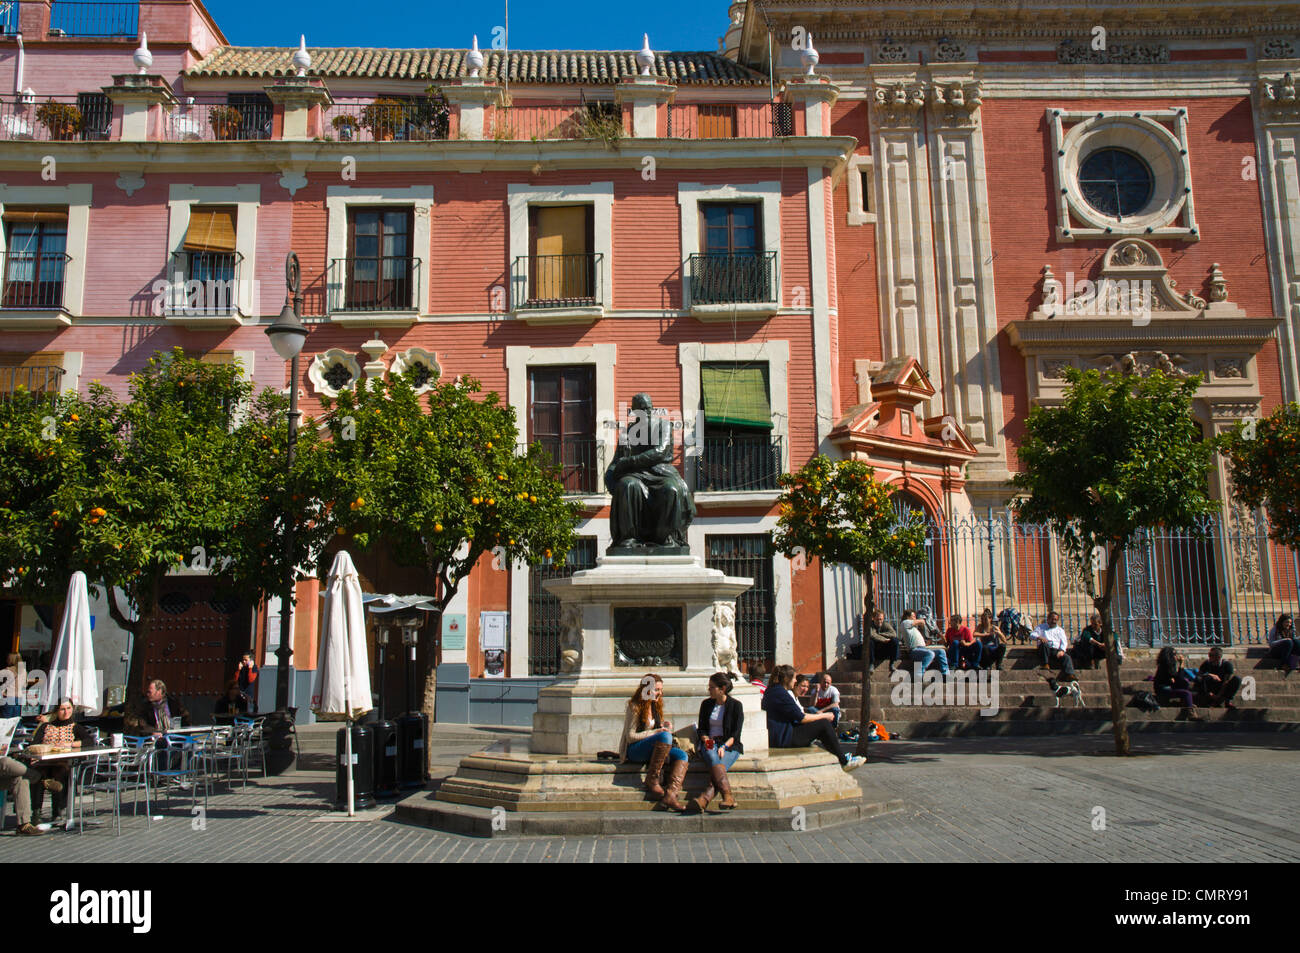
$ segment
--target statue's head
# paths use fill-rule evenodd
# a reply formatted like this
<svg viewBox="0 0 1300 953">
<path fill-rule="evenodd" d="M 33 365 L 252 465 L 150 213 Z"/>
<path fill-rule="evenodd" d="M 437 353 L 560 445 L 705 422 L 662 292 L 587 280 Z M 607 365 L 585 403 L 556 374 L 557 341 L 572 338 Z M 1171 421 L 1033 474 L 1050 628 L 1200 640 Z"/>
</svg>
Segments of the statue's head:
<svg viewBox="0 0 1300 953">
<path fill-rule="evenodd" d="M 652 400 L 649 394 L 643 392 L 635 395 L 632 401 L 632 411 L 639 411 L 650 412 L 653 408 Z"/>
</svg>

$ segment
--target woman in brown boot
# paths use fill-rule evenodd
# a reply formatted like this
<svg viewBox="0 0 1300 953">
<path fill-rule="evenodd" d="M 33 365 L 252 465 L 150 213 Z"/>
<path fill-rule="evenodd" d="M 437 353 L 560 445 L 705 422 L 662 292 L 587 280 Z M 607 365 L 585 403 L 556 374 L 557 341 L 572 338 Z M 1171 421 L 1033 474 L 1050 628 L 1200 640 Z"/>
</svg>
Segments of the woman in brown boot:
<svg viewBox="0 0 1300 953">
<path fill-rule="evenodd" d="M 664 718 L 662 700 L 663 686 L 662 677 L 649 673 L 641 681 L 628 703 L 620 751 L 624 762 L 649 764 L 645 783 L 647 793 L 673 811 L 682 811 L 686 808 L 677 800 L 687 769 L 687 754 L 673 744 L 672 723 Z M 660 784 L 660 775 L 666 761 L 670 764 L 666 788 Z"/>
<path fill-rule="evenodd" d="M 708 685 L 709 696 L 701 705 L 696 729 L 701 741 L 701 754 L 710 767 L 711 783 L 701 795 L 690 801 L 691 812 L 704 812 L 716 793 L 722 794 L 720 807 L 725 810 L 734 809 L 737 805 L 731 791 L 727 771 L 744 751 L 740 741 L 743 725 L 743 706 L 738 700 L 731 698 L 732 682 L 728 674 L 719 672 L 711 676 Z"/>
</svg>

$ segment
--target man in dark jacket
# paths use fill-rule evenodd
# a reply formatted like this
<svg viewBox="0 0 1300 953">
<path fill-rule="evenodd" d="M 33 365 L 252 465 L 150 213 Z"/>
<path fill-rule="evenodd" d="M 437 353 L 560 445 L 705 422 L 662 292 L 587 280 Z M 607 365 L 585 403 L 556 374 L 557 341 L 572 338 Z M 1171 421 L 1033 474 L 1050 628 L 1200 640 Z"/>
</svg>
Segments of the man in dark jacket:
<svg viewBox="0 0 1300 953">
<path fill-rule="evenodd" d="M 885 618 L 883 610 L 876 608 L 868 625 L 865 614 L 859 617 L 859 625 L 869 652 L 869 663 L 872 670 L 881 661 L 887 658 L 889 662 L 889 672 L 893 672 L 899 660 L 901 642 L 895 629 Z"/>
<path fill-rule="evenodd" d="M 1209 697 L 1209 706 L 1214 707 L 1220 705 L 1231 711 L 1236 708 L 1232 700 L 1242 683 L 1241 677 L 1234 674 L 1233 662 L 1224 659 L 1220 647 L 1210 647 L 1208 659 L 1199 668 L 1198 686 L 1201 692 Z"/>
<path fill-rule="evenodd" d="M 149 735 L 157 739 L 167 732 L 178 730 L 181 726 L 190 723 L 190 715 L 178 697 L 167 693 L 166 687 L 161 679 L 148 681 L 146 690 L 127 711 L 124 717 L 124 730 L 126 734 L 142 736 Z"/>
</svg>

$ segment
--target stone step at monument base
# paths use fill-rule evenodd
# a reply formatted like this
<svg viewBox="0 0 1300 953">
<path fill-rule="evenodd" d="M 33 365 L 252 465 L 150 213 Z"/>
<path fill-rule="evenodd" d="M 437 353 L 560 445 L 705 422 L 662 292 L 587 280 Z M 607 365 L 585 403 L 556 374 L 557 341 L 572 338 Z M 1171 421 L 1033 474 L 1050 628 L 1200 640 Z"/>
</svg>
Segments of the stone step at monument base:
<svg viewBox="0 0 1300 953">
<path fill-rule="evenodd" d="M 886 722 L 887 728 L 898 741 L 946 737 L 1049 736 L 1087 734 L 1111 734 L 1113 727 L 1109 718 L 1093 717 L 1000 720 L 976 718 L 906 722 L 900 721 Z M 1148 715 L 1144 713 L 1142 720 L 1128 720 L 1130 734 L 1197 733 L 1300 733 L 1300 720 L 1224 720 L 1197 722 L 1183 719 L 1182 714 L 1166 719 L 1156 719 L 1164 711 Z M 889 745 L 894 741 L 877 743 Z"/>
<path fill-rule="evenodd" d="M 419 792 L 399 802 L 393 815 L 400 820 L 444 832 L 481 837 L 542 836 L 585 836 L 689 834 L 694 835 L 805 831 L 828 829 L 899 811 L 905 806 L 901 799 L 884 797 L 806 806 L 798 815 L 795 809 L 721 812 L 714 807 L 704 814 L 683 815 L 665 811 L 646 812 L 590 811 L 513 813 L 504 816 L 489 809 L 438 801 L 430 792 Z"/>
<path fill-rule="evenodd" d="M 455 773 L 443 781 L 436 794 L 436 801 L 488 809 L 501 808 L 510 813 L 598 812 L 650 812 L 661 806 L 648 798 L 644 789 L 645 765 L 596 761 L 592 758 L 533 753 L 526 744 L 512 741 L 500 743 L 462 759 Z M 770 750 L 758 756 L 742 755 L 727 774 L 740 811 L 787 810 L 794 807 L 861 800 L 861 791 L 855 779 L 843 770 L 833 756 L 820 748 Z M 691 758 L 681 800 L 700 794 L 709 783 L 709 774 L 704 762 Z"/>
</svg>

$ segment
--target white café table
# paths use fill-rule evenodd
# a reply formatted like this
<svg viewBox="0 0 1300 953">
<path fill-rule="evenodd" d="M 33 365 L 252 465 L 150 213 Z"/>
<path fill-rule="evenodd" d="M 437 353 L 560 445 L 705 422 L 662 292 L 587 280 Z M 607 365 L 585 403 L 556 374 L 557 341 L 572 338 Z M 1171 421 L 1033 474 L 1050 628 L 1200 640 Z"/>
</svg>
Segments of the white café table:
<svg viewBox="0 0 1300 953">
<path fill-rule="evenodd" d="M 32 766 L 39 768 L 47 764 L 62 762 L 73 762 L 105 755 L 121 754 L 125 749 L 121 747 L 96 747 L 98 748 L 78 749 L 47 754 L 31 759 Z M 75 805 L 77 772 L 74 765 L 69 777 L 68 796 L 65 809 L 67 814 L 64 830 L 72 830 Z"/>
</svg>

